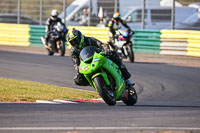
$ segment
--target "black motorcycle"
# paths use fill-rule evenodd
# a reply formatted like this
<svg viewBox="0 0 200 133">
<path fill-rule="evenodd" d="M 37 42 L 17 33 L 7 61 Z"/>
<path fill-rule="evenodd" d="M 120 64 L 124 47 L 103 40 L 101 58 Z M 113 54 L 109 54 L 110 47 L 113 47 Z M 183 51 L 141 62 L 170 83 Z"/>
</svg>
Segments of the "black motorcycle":
<svg viewBox="0 0 200 133">
<path fill-rule="evenodd" d="M 48 41 L 46 46 L 44 42 L 45 39 L 42 35 L 41 39 L 42 41 L 46 49 L 47 49 L 48 55 L 52 56 L 53 55 L 55 54 L 53 53 L 58 53 L 61 55 L 59 56 L 64 56 L 65 54 L 65 41 L 64 37 L 65 39 L 64 34 L 65 36 L 64 31 L 64 27 L 59 25 L 56 25 L 54 29 L 50 32 L 49 39 L 49 41 Z"/>
<path fill-rule="evenodd" d="M 126 59 L 130 61 L 130 62 L 134 62 L 135 58 L 134 56 L 134 52 L 132 48 L 132 44 L 133 46 L 131 39 L 132 39 L 132 35 L 135 33 L 131 31 L 132 32 L 129 32 L 125 30 L 121 31 L 123 30 L 117 30 L 116 33 L 113 46 L 111 47 L 114 47 L 114 51 L 115 49 L 121 58 L 122 59 Z"/>
</svg>

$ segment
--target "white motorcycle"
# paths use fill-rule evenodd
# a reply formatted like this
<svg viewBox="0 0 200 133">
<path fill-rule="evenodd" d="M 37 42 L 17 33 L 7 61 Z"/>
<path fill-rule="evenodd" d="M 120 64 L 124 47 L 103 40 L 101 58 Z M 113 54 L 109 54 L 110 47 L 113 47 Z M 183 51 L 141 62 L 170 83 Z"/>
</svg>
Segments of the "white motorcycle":
<svg viewBox="0 0 200 133">
<path fill-rule="evenodd" d="M 113 44 L 115 48 L 115 49 L 121 58 L 122 59 L 127 59 L 131 62 L 134 62 L 135 58 L 134 56 L 134 52 L 132 46 L 133 45 L 131 39 L 132 39 L 132 35 L 135 33 L 131 31 L 131 32 L 126 31 L 128 30 L 117 30 L 116 32 L 115 41 L 114 39 L 114 44 Z"/>
</svg>

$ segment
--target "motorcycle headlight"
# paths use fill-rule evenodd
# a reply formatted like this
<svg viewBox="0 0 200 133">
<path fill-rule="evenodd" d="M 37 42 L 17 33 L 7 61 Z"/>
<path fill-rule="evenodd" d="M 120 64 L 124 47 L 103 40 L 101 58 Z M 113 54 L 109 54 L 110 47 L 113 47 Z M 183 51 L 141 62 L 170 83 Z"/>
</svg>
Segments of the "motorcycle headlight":
<svg viewBox="0 0 200 133">
<path fill-rule="evenodd" d="M 62 30 L 63 32 L 64 26 L 62 25 L 58 25 L 57 27 L 57 31 L 61 32 Z"/>
</svg>

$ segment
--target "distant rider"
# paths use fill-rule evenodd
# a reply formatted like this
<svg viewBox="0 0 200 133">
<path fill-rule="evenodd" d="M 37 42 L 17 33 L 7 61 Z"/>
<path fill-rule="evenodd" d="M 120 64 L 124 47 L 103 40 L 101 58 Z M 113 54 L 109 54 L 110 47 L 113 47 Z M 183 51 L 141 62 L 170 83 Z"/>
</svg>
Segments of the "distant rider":
<svg viewBox="0 0 200 133">
<path fill-rule="evenodd" d="M 58 16 L 58 11 L 54 9 L 51 11 L 51 16 L 47 19 L 46 24 L 46 33 L 45 40 L 44 41 L 46 42 L 44 42 L 47 47 L 48 40 L 49 42 L 50 33 L 54 31 L 52 30 L 56 30 L 54 29 L 55 27 L 55 25 L 59 24 L 63 26 L 64 27 L 63 36 L 63 40 L 65 40 L 65 35 L 66 37 L 67 30 L 64 23 L 62 23 L 62 21 Z"/>
<path fill-rule="evenodd" d="M 108 42 L 114 49 L 113 42 L 114 44 L 114 40 L 116 36 L 116 30 L 122 29 L 121 28 L 123 25 L 126 29 L 127 27 L 128 32 L 131 32 L 132 31 L 130 27 L 127 25 L 126 21 L 124 21 L 121 17 L 119 12 L 115 12 L 117 13 L 114 13 L 113 18 L 109 21 L 108 25 L 110 34 L 110 38 Z"/>
<path fill-rule="evenodd" d="M 77 73 L 77 74 L 74 78 L 75 83 L 76 85 L 85 86 L 89 85 L 89 83 L 86 79 L 83 74 L 79 73 L 80 57 L 80 52 L 84 47 L 89 46 L 95 46 L 100 49 L 104 51 L 105 47 L 107 47 L 106 44 L 104 44 L 100 41 L 96 39 L 91 37 L 87 37 L 82 34 L 79 30 L 73 30 L 68 33 L 68 40 L 69 42 L 72 46 L 71 53 L 71 57 L 74 64 L 74 67 Z M 129 79 L 131 76 L 131 75 L 128 71 L 126 67 L 122 62 L 118 55 L 115 51 L 105 51 L 105 55 L 107 55 L 109 59 L 110 59 L 119 66 L 120 69 L 125 80 Z"/>
</svg>

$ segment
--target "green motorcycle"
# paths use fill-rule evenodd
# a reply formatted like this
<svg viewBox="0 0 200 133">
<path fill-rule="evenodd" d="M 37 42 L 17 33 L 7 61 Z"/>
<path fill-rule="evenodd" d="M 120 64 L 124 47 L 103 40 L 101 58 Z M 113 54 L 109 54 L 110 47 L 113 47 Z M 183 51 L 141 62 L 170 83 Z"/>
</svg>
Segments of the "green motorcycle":
<svg viewBox="0 0 200 133">
<path fill-rule="evenodd" d="M 111 105 L 115 105 L 117 101 L 121 100 L 127 105 L 134 105 L 137 101 L 137 94 L 132 84 L 127 84 L 123 78 L 120 70 L 118 66 L 113 62 L 105 56 L 104 52 L 102 52 L 96 47 L 92 46 L 88 46 L 88 47 L 83 48 L 80 53 L 81 62 L 79 68 L 79 72 L 83 74 L 90 84 L 99 94 L 105 102 L 106 104 Z"/>
</svg>

